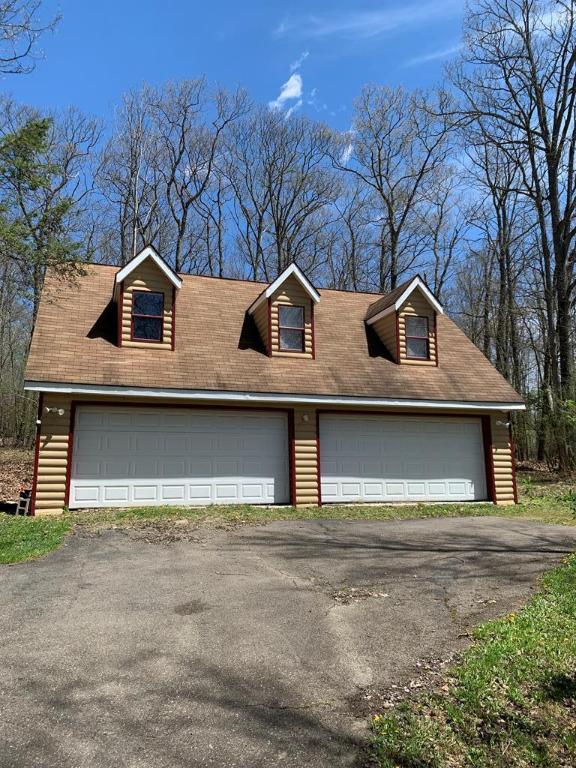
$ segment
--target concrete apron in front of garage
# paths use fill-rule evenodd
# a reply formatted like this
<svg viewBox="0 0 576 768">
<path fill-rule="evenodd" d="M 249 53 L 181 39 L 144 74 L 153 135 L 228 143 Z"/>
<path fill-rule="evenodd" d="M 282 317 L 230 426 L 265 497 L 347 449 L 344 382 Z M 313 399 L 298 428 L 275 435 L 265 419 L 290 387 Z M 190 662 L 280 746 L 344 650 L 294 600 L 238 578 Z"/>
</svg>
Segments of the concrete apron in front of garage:
<svg viewBox="0 0 576 768">
<path fill-rule="evenodd" d="M 363 692 L 405 683 L 417 674 L 416 662 L 462 649 L 470 626 L 518 607 L 530 596 L 537 576 L 576 546 L 576 529 L 491 518 L 403 521 L 295 521 L 222 530 L 171 528 L 168 536 L 144 530 L 73 536 L 60 550 L 36 562 L 2 567 L 0 644 L 3 662 L 0 749 L 2 768 L 29 766 L 89 768 L 187 768 L 191 766 L 320 768 L 361 764 L 360 748 L 367 738 L 367 721 L 351 703 Z"/>
</svg>

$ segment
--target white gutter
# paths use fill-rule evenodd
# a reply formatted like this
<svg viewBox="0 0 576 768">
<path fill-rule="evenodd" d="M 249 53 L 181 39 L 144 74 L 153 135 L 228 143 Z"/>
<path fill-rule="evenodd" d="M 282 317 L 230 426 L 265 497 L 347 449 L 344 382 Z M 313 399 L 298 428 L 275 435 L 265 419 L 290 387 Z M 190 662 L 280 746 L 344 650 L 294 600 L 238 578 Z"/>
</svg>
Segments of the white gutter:
<svg viewBox="0 0 576 768">
<path fill-rule="evenodd" d="M 203 400 L 220 402 L 329 406 L 351 406 L 412 408 L 478 411 L 482 410 L 501 411 L 523 411 L 526 407 L 524 403 L 513 402 L 451 401 L 356 397 L 352 396 L 310 395 L 282 393 L 265 393 L 234 391 L 191 390 L 81 384 L 68 384 L 56 382 L 30 381 L 25 382 L 24 390 L 57 394 L 82 395 L 101 395 L 140 398 L 178 399 L 187 400 Z"/>
</svg>

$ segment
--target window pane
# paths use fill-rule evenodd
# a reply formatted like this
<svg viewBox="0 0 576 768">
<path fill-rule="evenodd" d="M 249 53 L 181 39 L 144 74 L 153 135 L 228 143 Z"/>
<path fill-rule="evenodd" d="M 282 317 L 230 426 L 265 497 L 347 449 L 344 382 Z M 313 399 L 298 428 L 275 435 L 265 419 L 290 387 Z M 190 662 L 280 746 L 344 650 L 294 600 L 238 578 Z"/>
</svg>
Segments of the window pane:
<svg viewBox="0 0 576 768">
<path fill-rule="evenodd" d="M 133 317 L 133 336 L 135 339 L 148 340 L 162 340 L 162 318 Z"/>
<path fill-rule="evenodd" d="M 427 338 L 428 334 L 428 319 L 425 317 L 406 317 L 406 336 L 413 336 L 423 338 Z"/>
<path fill-rule="evenodd" d="M 407 358 L 421 358 L 428 359 L 428 343 L 426 339 L 408 338 L 407 341 Z"/>
<path fill-rule="evenodd" d="M 280 330 L 280 349 L 284 351 L 304 351 L 304 331 L 282 328 Z"/>
<path fill-rule="evenodd" d="M 160 316 L 163 311 L 163 293 L 134 292 L 133 297 L 133 314 L 139 314 Z"/>
<path fill-rule="evenodd" d="M 304 328 L 304 307 L 299 307 L 281 306 L 279 309 L 279 322 L 280 326 L 285 326 L 295 328 Z"/>
</svg>

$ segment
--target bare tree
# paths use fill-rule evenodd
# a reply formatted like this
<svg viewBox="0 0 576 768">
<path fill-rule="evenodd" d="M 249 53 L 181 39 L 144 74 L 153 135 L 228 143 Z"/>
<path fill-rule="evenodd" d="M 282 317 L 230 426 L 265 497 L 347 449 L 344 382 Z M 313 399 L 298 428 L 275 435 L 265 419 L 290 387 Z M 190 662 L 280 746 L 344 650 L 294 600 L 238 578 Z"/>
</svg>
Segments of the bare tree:
<svg viewBox="0 0 576 768">
<path fill-rule="evenodd" d="M 150 91 L 146 87 L 137 92 L 130 92 L 125 96 L 116 116 L 116 123 L 113 134 L 102 150 L 95 171 L 96 185 L 109 210 L 106 217 L 110 223 L 102 238 L 111 242 L 107 249 L 102 242 L 101 249 L 113 252 L 112 260 L 122 265 L 132 258 L 141 247 L 152 242 L 157 242 L 162 225 L 161 196 L 161 178 L 157 164 L 158 140 L 153 128 L 150 105 Z"/>
<path fill-rule="evenodd" d="M 245 112 L 245 95 L 241 90 L 231 95 L 221 89 L 210 95 L 203 79 L 170 84 L 150 94 L 150 107 L 158 143 L 157 168 L 163 182 L 163 192 L 174 228 L 173 258 L 177 270 L 189 269 L 191 265 L 187 261 L 190 254 L 184 253 L 190 218 L 194 209 L 205 211 L 209 201 L 201 200 L 209 190 L 213 180 L 224 131 Z"/>
<path fill-rule="evenodd" d="M 423 95 L 417 92 L 408 93 L 404 89 L 370 85 L 365 87 L 356 102 L 352 130 L 339 138 L 332 153 L 333 165 L 358 179 L 370 190 L 374 212 L 373 221 L 380 253 L 377 285 L 380 290 L 395 288 L 402 274 L 413 268 L 425 249 L 425 236 L 422 230 L 423 213 L 421 209 L 429 180 L 445 161 L 449 150 L 448 137 L 449 123 L 441 111 L 428 109 Z"/>
<path fill-rule="evenodd" d="M 214 169 L 211 182 L 202 195 L 196 198 L 193 205 L 195 215 L 199 222 L 199 235 L 197 239 L 200 252 L 197 258 L 200 272 L 206 272 L 212 276 L 223 276 L 227 269 L 227 245 L 226 241 L 227 229 L 227 210 L 230 200 L 230 185 L 220 169 Z"/>
<path fill-rule="evenodd" d="M 371 277 L 373 253 L 370 228 L 370 218 L 371 210 L 367 201 L 369 194 L 361 183 L 343 179 L 341 183 L 342 191 L 332 206 L 336 214 L 329 231 L 330 236 L 327 242 L 328 278 L 331 285 L 340 289 L 359 290 L 370 288 L 373 283 Z"/>
<path fill-rule="evenodd" d="M 311 270 L 317 267 L 321 257 L 318 248 L 320 232 L 330 219 L 330 206 L 338 194 L 338 183 L 327 161 L 330 138 L 326 128 L 303 117 L 286 117 L 278 111 L 256 107 L 249 116 L 230 134 L 226 170 L 234 195 L 235 211 L 240 243 L 244 245 L 254 276 L 269 278 L 278 274 L 292 261 L 298 260 L 304 268 Z"/>
<path fill-rule="evenodd" d="M 421 210 L 421 222 L 425 245 L 420 268 L 436 296 L 440 299 L 451 285 L 454 271 L 462 251 L 469 225 L 467 206 L 463 201 L 462 170 L 443 164 L 430 178 L 423 192 Z"/>
<path fill-rule="evenodd" d="M 114 134 L 103 149 L 95 176 L 106 210 L 103 218 L 108 221 L 106 239 L 117 245 L 117 259 L 123 264 L 145 245 L 152 243 L 170 256 L 177 271 L 203 271 L 210 260 L 202 250 L 207 245 L 206 228 L 210 229 L 210 244 L 213 240 L 214 206 L 209 197 L 215 193 L 222 206 L 222 186 L 216 179 L 217 163 L 224 131 L 243 113 L 245 98 L 241 91 L 231 95 L 223 91 L 209 92 L 203 79 L 171 83 L 167 87 L 154 89 L 147 86 L 126 96 L 118 113 Z M 224 249 L 222 232 L 216 235 L 222 254 Z M 222 210 L 215 216 L 222 228 L 224 224 Z"/>
<path fill-rule="evenodd" d="M 575 33 L 576 5 L 570 0 L 481 0 L 469 11 L 466 22 L 466 49 L 460 62 L 452 68 L 451 77 L 458 91 L 462 106 L 459 116 L 480 131 L 486 140 L 508 156 L 518 171 L 517 191 L 532 203 L 541 251 L 541 283 L 545 306 L 546 320 L 548 395 L 556 419 L 560 418 L 563 402 L 574 395 L 574 350 L 572 313 L 575 293 L 576 229 L 574 222 L 576 202 L 576 37 Z M 561 460 L 565 466 L 573 460 L 565 454 Z M 557 419 L 556 430 L 564 430 Z M 566 435 L 562 434 L 562 443 L 566 444 Z"/>
<path fill-rule="evenodd" d="M 20 74 L 32 71 L 37 54 L 36 43 L 42 33 L 54 28 L 61 17 L 57 16 L 47 22 L 43 22 L 39 19 L 41 4 L 41 0 L 1 0 L 0 5 L 0 73 L 7 74 Z"/>
</svg>

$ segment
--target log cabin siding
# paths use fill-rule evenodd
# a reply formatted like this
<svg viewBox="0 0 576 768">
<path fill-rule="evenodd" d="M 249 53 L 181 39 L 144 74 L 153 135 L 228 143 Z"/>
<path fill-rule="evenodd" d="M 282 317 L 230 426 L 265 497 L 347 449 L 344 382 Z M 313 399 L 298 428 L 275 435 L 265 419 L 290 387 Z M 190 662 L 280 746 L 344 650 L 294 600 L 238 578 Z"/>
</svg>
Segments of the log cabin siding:
<svg viewBox="0 0 576 768">
<path fill-rule="evenodd" d="M 294 413 L 294 475 L 295 501 L 296 505 L 316 505 L 319 501 L 319 490 L 318 486 L 319 468 L 316 408 L 295 408 Z"/>
<path fill-rule="evenodd" d="M 376 332 L 395 362 L 397 362 L 397 347 L 396 312 L 392 312 L 373 323 L 372 327 Z"/>
<path fill-rule="evenodd" d="M 502 505 L 514 504 L 516 497 L 516 482 L 513 449 L 508 418 L 505 414 L 498 416 L 492 416 L 490 421 L 491 431 L 492 455 L 495 502 Z"/>
<path fill-rule="evenodd" d="M 312 358 L 314 354 L 313 329 L 313 317 L 312 300 L 296 278 L 290 276 L 271 297 L 270 312 L 271 330 L 270 334 L 271 352 L 273 356 L 304 358 Z M 279 309 L 283 305 L 304 307 L 304 352 L 289 352 L 280 350 L 279 343 Z"/>
<path fill-rule="evenodd" d="M 267 301 L 263 301 L 254 312 L 253 317 L 261 339 L 268 354 L 270 354 L 269 345 L 269 306 Z"/>
<path fill-rule="evenodd" d="M 69 445 L 71 430 L 71 400 L 69 396 L 45 394 L 43 398 L 42 411 L 40 417 L 38 460 L 37 467 L 37 476 L 34 490 L 35 496 L 34 505 L 35 515 L 41 515 L 60 514 L 66 503 Z M 65 413 L 61 416 L 52 409 L 63 409 Z"/>
<path fill-rule="evenodd" d="M 436 321 L 435 312 L 420 290 L 417 287 L 412 293 L 405 303 L 400 308 L 398 312 L 399 362 L 403 364 L 437 366 L 438 356 L 436 333 Z M 411 316 L 428 317 L 428 325 L 429 359 L 425 360 L 411 359 L 407 357 L 406 346 L 406 317 Z"/>
<path fill-rule="evenodd" d="M 136 348 L 147 348 L 151 347 L 172 350 L 173 318 L 173 287 L 171 283 L 153 261 L 148 259 L 137 267 L 124 282 L 123 289 L 120 293 L 122 304 L 122 310 L 120 314 L 121 330 L 121 346 Z M 131 339 L 132 303 L 132 295 L 134 291 L 146 291 L 162 293 L 164 297 L 163 337 L 162 342 L 135 341 Z"/>
</svg>

